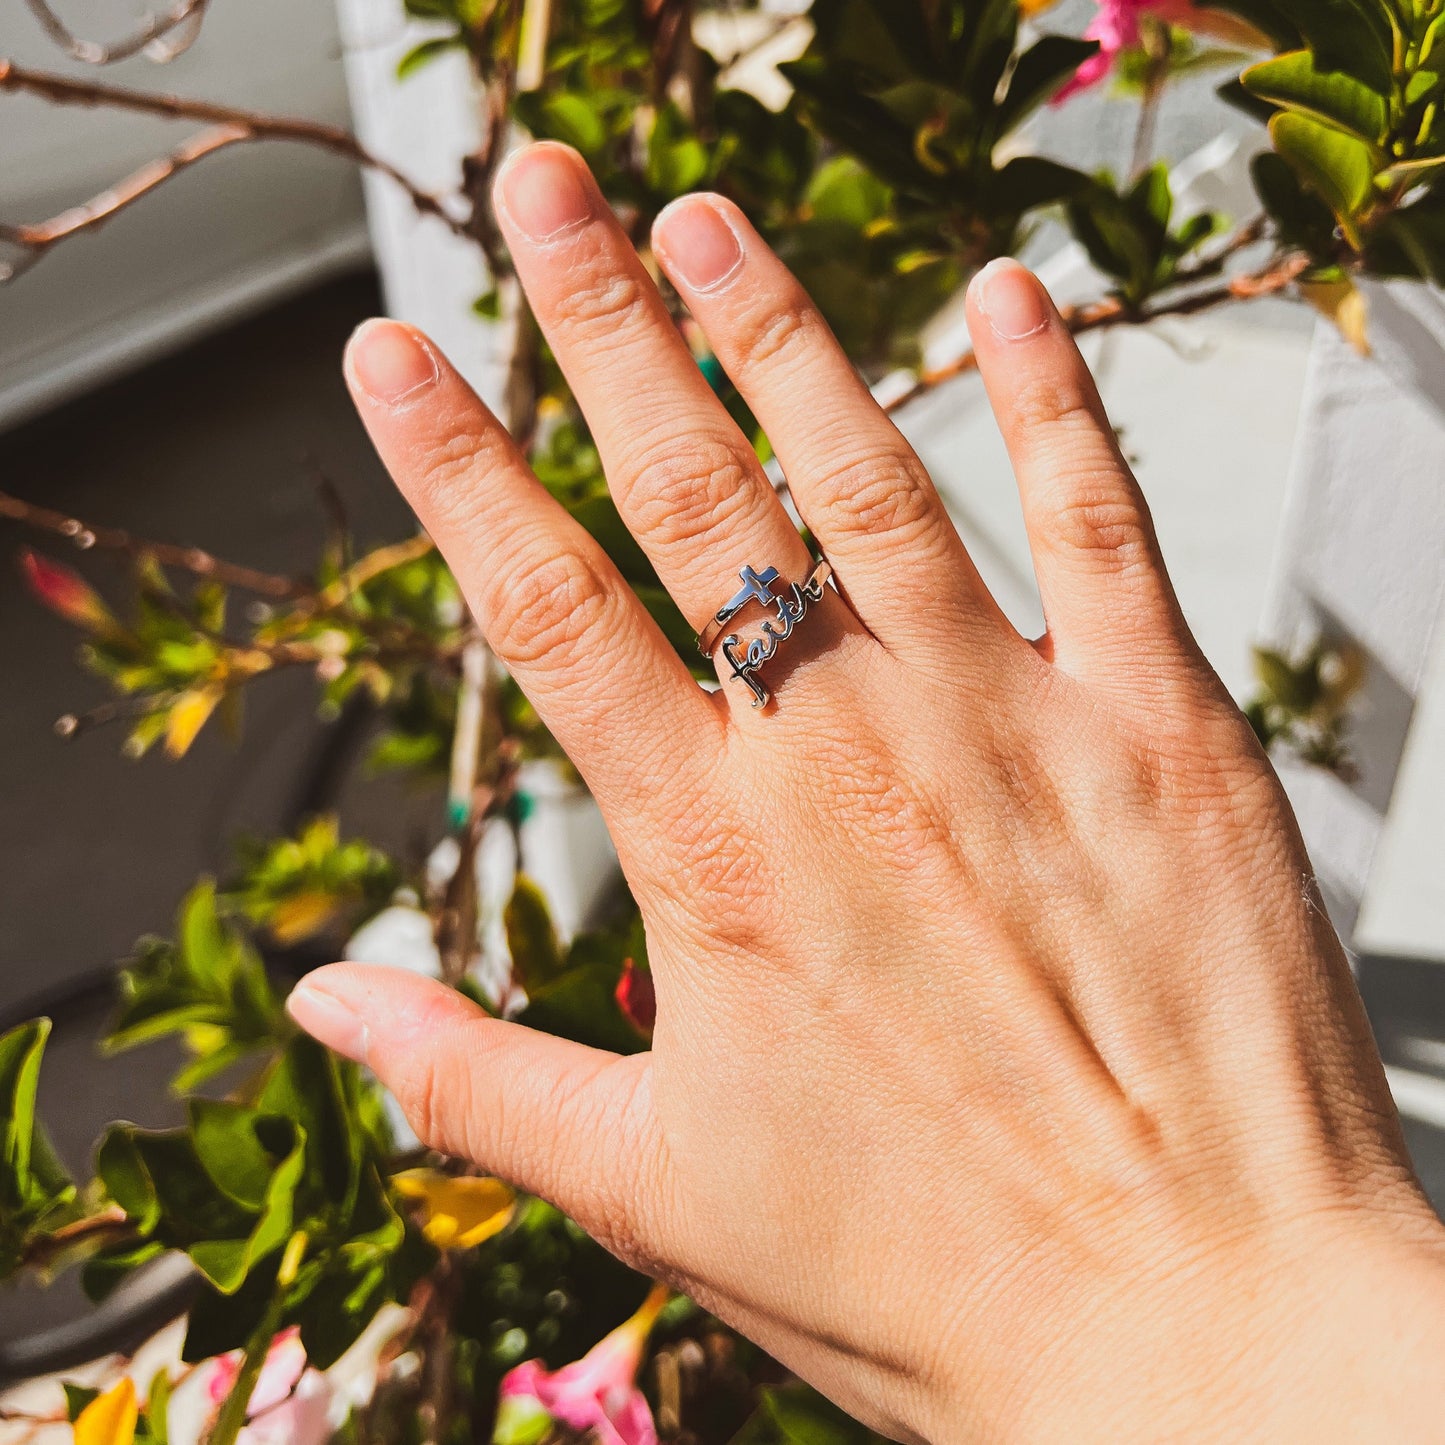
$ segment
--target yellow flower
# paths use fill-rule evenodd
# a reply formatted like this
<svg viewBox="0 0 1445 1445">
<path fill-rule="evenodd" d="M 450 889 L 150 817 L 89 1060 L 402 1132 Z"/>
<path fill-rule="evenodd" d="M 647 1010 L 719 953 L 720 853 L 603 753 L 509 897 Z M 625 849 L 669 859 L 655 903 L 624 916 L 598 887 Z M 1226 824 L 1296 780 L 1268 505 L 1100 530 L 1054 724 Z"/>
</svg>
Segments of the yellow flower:
<svg viewBox="0 0 1445 1445">
<path fill-rule="evenodd" d="M 123 1377 L 115 1386 L 91 1401 L 76 1420 L 73 1427 L 75 1445 L 132 1445 L 139 1416 L 139 1406 L 134 1384 L 129 1377 Z"/>
<path fill-rule="evenodd" d="M 511 1220 L 515 1211 L 515 1195 L 509 1186 L 494 1178 L 454 1177 L 429 1169 L 414 1169 L 393 1176 L 392 1183 L 403 1198 L 419 1202 L 423 1233 L 432 1244 L 443 1250 L 473 1248 L 501 1231 Z"/>
</svg>

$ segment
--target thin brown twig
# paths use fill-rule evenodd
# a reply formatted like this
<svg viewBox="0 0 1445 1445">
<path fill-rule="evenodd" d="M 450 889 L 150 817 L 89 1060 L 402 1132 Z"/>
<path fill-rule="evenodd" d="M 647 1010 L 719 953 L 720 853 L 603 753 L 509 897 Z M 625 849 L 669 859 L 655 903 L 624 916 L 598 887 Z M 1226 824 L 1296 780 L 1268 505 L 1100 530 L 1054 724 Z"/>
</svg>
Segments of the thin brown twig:
<svg viewBox="0 0 1445 1445">
<path fill-rule="evenodd" d="M 385 176 L 402 188 L 420 213 L 436 217 L 457 235 L 470 236 L 468 223 L 450 210 L 448 200 L 424 191 L 390 163 L 370 152 L 347 130 L 304 118 L 272 116 L 248 110 L 166 94 L 141 92 L 26 68 L 0 57 L 0 91 L 32 93 L 56 104 L 106 106 L 176 119 L 199 121 L 214 128 L 89 202 L 48 221 L 26 226 L 11 223 L 0 234 L 27 249 L 32 258 L 60 241 L 103 222 L 190 164 L 232 144 L 262 141 L 288 141 L 315 146 Z M 451 201 L 459 210 L 467 204 L 460 194 Z"/>
<path fill-rule="evenodd" d="M 70 1249 L 93 1242 L 108 1243 L 122 1237 L 132 1229 L 125 1211 L 118 1206 L 111 1206 L 95 1215 L 70 1223 L 50 1233 L 38 1236 L 26 1244 L 21 1260 L 22 1267 L 37 1268 L 42 1267 Z"/>
<path fill-rule="evenodd" d="M 47 0 L 27 0 L 28 7 L 51 40 L 73 59 L 89 65 L 106 65 L 132 57 L 158 42 L 169 39 L 163 59 L 170 60 L 179 56 L 194 42 L 210 0 L 180 0 L 169 10 L 150 19 L 122 39 L 106 44 L 86 40 L 76 34 L 54 11 Z M 180 40 L 173 39 L 174 33 L 189 24 L 190 28 Z"/>
<path fill-rule="evenodd" d="M 40 223 L 0 224 L 0 237 L 30 252 L 28 260 L 0 269 L 0 281 L 13 279 L 54 245 L 85 230 L 97 227 L 183 170 L 229 146 L 255 140 L 254 134 L 242 128 L 231 125 L 214 127 L 192 137 L 167 154 L 150 161 L 123 180 L 86 201 Z"/>
<path fill-rule="evenodd" d="M 95 548 L 119 552 L 135 559 L 153 558 L 156 562 L 262 596 L 284 600 L 308 596 L 313 589 L 304 581 L 220 560 L 203 549 L 140 539 L 121 529 L 91 525 L 63 512 L 35 505 L 0 490 L 0 516 L 66 538 L 85 550 Z"/>
<path fill-rule="evenodd" d="M 1289 288 L 1309 266 L 1309 257 L 1292 252 L 1258 272 L 1232 278 L 1214 287 L 1196 290 L 1141 312 L 1128 306 L 1120 297 L 1109 297 L 1081 306 L 1063 308 L 1061 315 L 1074 336 L 1127 324 L 1142 325 L 1169 317 L 1186 317 L 1208 311 L 1219 305 L 1277 294 Z M 977 370 L 977 353 L 971 350 L 944 364 L 921 372 L 904 392 L 886 402 L 887 411 L 898 411 L 944 383 Z"/>
</svg>

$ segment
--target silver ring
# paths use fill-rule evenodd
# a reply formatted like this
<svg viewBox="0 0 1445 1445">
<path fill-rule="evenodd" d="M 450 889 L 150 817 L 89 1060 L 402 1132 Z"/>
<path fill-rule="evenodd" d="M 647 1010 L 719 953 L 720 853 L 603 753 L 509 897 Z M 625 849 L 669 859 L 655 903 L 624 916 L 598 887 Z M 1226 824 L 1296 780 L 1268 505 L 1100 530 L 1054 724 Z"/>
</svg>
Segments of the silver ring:
<svg viewBox="0 0 1445 1445">
<path fill-rule="evenodd" d="M 721 642 L 723 656 L 732 669 L 731 676 L 742 680 L 753 694 L 753 707 L 760 708 L 767 704 L 771 696 L 756 675 L 809 612 L 810 607 L 822 600 L 825 587 L 834 574 L 828 561 L 819 561 L 807 581 L 781 590 L 781 574 L 772 566 L 760 572 L 750 566 L 739 573 L 743 588 L 716 613 L 699 637 L 699 650 L 711 658 Z M 778 626 L 771 620 L 762 624 L 762 636 L 749 643 L 743 652 L 740 634 L 723 635 L 729 625 L 753 603 L 775 610 Z"/>
</svg>

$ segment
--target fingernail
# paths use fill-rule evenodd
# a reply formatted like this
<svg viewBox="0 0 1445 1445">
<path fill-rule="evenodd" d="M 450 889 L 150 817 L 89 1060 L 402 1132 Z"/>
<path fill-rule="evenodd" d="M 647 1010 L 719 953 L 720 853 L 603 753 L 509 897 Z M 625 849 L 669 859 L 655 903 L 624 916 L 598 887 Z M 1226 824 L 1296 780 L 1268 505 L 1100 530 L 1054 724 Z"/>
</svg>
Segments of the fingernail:
<svg viewBox="0 0 1445 1445">
<path fill-rule="evenodd" d="M 434 383 L 438 378 L 439 370 L 431 351 L 411 328 L 389 319 L 374 319 L 363 323 L 354 334 L 347 348 L 347 363 L 353 380 L 372 400 L 382 405 L 393 406 Z"/>
<path fill-rule="evenodd" d="M 348 1058 L 360 1063 L 366 1062 L 369 1043 L 369 1034 L 366 1024 L 351 1006 L 335 995 L 304 981 L 295 987 L 286 1001 L 286 1009 L 295 1022 L 317 1041 Z"/>
<path fill-rule="evenodd" d="M 593 213 L 592 189 L 583 173 L 581 160 L 568 148 L 555 144 L 540 144 L 521 151 L 506 164 L 498 180 L 498 194 L 509 217 L 528 238 L 536 242 L 550 240 L 590 219 Z"/>
<path fill-rule="evenodd" d="M 741 269 L 744 259 L 743 248 L 737 233 L 719 207 L 708 198 L 694 197 L 678 201 L 660 215 L 656 224 L 656 241 L 681 280 L 694 291 L 705 292 L 718 289 Z"/>
<path fill-rule="evenodd" d="M 1052 315 L 1051 306 L 1041 284 L 1025 267 L 1010 258 L 1002 258 L 993 262 L 980 273 L 978 280 L 978 304 L 996 335 L 1006 341 L 1022 340 L 1041 332 L 1048 326 Z"/>
</svg>

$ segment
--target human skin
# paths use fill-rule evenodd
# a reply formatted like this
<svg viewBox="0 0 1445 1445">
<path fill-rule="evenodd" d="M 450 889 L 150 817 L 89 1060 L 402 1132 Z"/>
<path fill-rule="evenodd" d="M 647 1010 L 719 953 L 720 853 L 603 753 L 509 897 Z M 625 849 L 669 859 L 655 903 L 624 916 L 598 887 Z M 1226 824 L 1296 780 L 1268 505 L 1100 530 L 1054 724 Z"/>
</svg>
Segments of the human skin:
<svg viewBox="0 0 1445 1445">
<path fill-rule="evenodd" d="M 756 711 L 744 685 L 699 689 L 595 543 L 544 493 L 500 425 L 423 337 L 396 322 L 368 322 L 347 351 L 347 378 L 378 451 L 455 571 L 484 632 L 582 772 L 608 821 L 645 923 L 659 1006 L 652 1052 L 625 1060 L 489 1018 L 454 991 L 406 973 L 346 963 L 311 974 L 289 1003 L 304 1028 L 378 1073 L 424 1140 L 553 1201 L 627 1262 L 688 1292 L 874 1428 L 906 1442 L 1445 1439 L 1445 1237 L 1413 1177 L 1368 1025 L 1283 793 L 1248 727 L 1196 647 L 1171 590 L 1145 505 L 1071 337 L 1037 281 L 1011 261 L 985 271 L 968 298 L 980 367 L 1017 475 L 1049 630 L 1039 642 L 1018 635 L 986 591 L 923 468 L 871 396 L 796 283 L 729 202 L 702 195 L 679 202 L 658 221 L 654 251 L 773 441 L 800 512 L 840 579 L 764 671 L 775 702 Z M 691 623 L 700 629 L 750 564 L 802 581 L 812 559 L 745 441 L 713 396 L 584 166 L 568 149 L 542 144 L 516 156 L 498 181 L 497 212 L 538 318 L 592 426 L 619 510 Z"/>
</svg>

